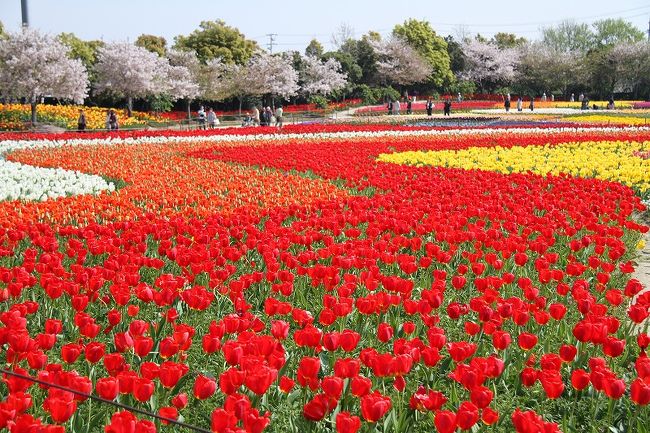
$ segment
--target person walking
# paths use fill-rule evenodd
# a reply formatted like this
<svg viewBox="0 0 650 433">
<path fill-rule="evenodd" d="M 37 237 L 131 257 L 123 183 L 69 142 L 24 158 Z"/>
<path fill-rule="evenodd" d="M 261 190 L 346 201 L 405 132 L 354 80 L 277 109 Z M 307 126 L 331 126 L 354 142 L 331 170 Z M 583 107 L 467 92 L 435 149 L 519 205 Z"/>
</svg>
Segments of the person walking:
<svg viewBox="0 0 650 433">
<path fill-rule="evenodd" d="M 518 113 L 519 112 L 521 112 L 523 108 L 523 105 L 521 95 L 520 97 L 519 95 L 518 100 L 516 105 Z"/>
<path fill-rule="evenodd" d="M 510 95 L 508 94 L 505 99 L 504 104 L 505 109 L 506 113 L 508 113 L 511 107 L 511 102 Z"/>
<path fill-rule="evenodd" d="M 110 109 L 106 111 L 105 128 L 105 129 L 110 131 L 111 127 L 110 122 L 110 115 L 111 111 Z"/>
<path fill-rule="evenodd" d="M 543 101 L 541 102 L 545 102 L 547 101 L 547 97 L 545 92 L 544 92 L 541 99 Z"/>
<path fill-rule="evenodd" d="M 409 98 L 407 102 L 407 113 L 408 115 L 412 114 L 412 100 Z"/>
<path fill-rule="evenodd" d="M 203 106 L 200 106 L 198 113 L 197 112 L 198 116 L 199 129 L 206 129 L 206 113 Z"/>
<path fill-rule="evenodd" d="M 575 100 L 575 98 L 574 93 L 571 93 L 570 100 L 570 102 L 574 102 Z"/>
<path fill-rule="evenodd" d="M 432 98 L 428 98 L 427 102 L 426 103 L 426 108 L 427 114 L 429 117 L 432 116 L 432 112 L 434 107 L 434 104 Z"/>
<path fill-rule="evenodd" d="M 278 130 L 282 130 L 283 126 L 283 109 L 281 105 L 280 105 L 276 108 L 275 113 L 275 119 L 276 121 L 275 126 L 276 126 Z"/>
<path fill-rule="evenodd" d="M 391 100 L 389 100 L 387 106 L 388 113 L 386 114 L 391 115 L 393 112 L 393 101 Z"/>
<path fill-rule="evenodd" d="M 115 111 L 111 109 L 109 112 L 109 120 L 110 130 L 114 130 L 116 131 L 119 129 L 119 125 L 117 115 Z"/>
<path fill-rule="evenodd" d="M 86 129 L 86 117 L 83 109 L 80 109 L 79 111 L 78 124 L 78 131 L 82 132 L 83 131 Z"/>
<path fill-rule="evenodd" d="M 463 99 L 461 94 L 462 93 L 458 92 L 457 97 L 457 101 L 458 103 L 462 102 L 462 98 Z M 450 103 L 451 105 L 451 100 Z"/>
<path fill-rule="evenodd" d="M 400 114 L 401 104 L 399 100 L 400 99 L 397 99 L 394 104 L 393 109 L 394 107 L 394 113 L 395 115 L 399 115 Z"/>
<path fill-rule="evenodd" d="M 529 107 L 529 108 L 531 112 L 534 111 L 534 98 L 532 95 L 530 100 Z"/>
<path fill-rule="evenodd" d="M 451 110 L 451 106 L 452 104 L 450 99 L 448 98 L 447 98 L 444 103 L 444 107 L 443 112 L 444 112 L 444 116 L 450 116 Z"/>
<path fill-rule="evenodd" d="M 260 126 L 260 112 L 257 106 L 253 106 L 252 111 L 252 125 L 255 126 Z"/>
<path fill-rule="evenodd" d="M 216 115 L 216 114 L 212 108 L 210 108 L 207 114 L 207 122 L 210 129 L 214 129 L 219 123 L 219 121 Z"/>
</svg>

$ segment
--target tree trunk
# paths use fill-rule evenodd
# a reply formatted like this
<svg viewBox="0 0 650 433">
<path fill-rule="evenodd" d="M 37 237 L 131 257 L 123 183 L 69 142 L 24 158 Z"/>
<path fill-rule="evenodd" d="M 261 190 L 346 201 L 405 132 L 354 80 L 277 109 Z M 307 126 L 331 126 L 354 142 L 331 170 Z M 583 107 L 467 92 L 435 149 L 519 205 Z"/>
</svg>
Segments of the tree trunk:
<svg viewBox="0 0 650 433">
<path fill-rule="evenodd" d="M 243 98 L 241 95 L 238 99 L 239 103 L 239 108 L 238 113 L 239 111 L 239 117 L 241 117 L 242 108 Z"/>
<path fill-rule="evenodd" d="M 127 114 L 129 118 L 132 117 L 133 105 L 133 98 L 130 96 L 128 96 L 127 99 Z"/>
<path fill-rule="evenodd" d="M 191 120 L 191 99 L 188 98 L 187 101 L 187 110 L 188 120 Z"/>
<path fill-rule="evenodd" d="M 37 121 L 37 102 L 31 102 L 31 121 L 32 125 L 35 125 Z"/>
</svg>

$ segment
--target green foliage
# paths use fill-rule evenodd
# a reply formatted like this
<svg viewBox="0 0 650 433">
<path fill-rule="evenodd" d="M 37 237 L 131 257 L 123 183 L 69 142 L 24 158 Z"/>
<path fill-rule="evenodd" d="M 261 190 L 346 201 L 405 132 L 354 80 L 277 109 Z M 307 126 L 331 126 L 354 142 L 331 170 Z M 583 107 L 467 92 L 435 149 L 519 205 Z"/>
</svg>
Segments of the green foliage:
<svg viewBox="0 0 650 433">
<path fill-rule="evenodd" d="M 371 87 L 365 84 L 360 84 L 355 87 L 353 93 L 354 96 L 362 99 L 365 104 L 374 104 L 381 103 L 386 100 L 396 100 L 400 98 L 400 92 L 391 87 Z"/>
<path fill-rule="evenodd" d="M 161 36 L 150 35 L 146 34 L 142 34 L 135 40 L 135 45 L 145 48 L 149 51 L 157 54 L 161 57 L 165 56 L 167 49 L 167 42 L 165 38 Z"/>
<path fill-rule="evenodd" d="M 447 51 L 450 58 L 450 68 L 452 73 L 456 74 L 465 70 L 465 65 L 466 59 L 461 47 L 460 43 L 454 40 L 453 36 L 450 35 L 445 38 L 447 45 Z"/>
<path fill-rule="evenodd" d="M 368 34 L 363 36 L 360 40 L 356 42 L 356 48 L 355 59 L 362 71 L 362 75 L 360 82 L 368 84 L 375 83 L 377 70 L 376 67 L 377 57 L 369 41 L 375 41 L 380 39 L 379 33 L 369 32 Z"/>
<path fill-rule="evenodd" d="M 442 37 L 438 36 L 427 21 L 421 21 L 413 19 L 409 19 L 401 25 L 396 25 L 393 30 L 393 34 L 404 39 L 417 51 L 426 59 L 433 69 L 430 81 L 436 86 L 440 87 L 447 83 L 453 82 L 454 78 L 450 66 L 450 58 L 446 41 Z"/>
<path fill-rule="evenodd" d="M 149 103 L 152 111 L 157 113 L 166 112 L 170 111 L 173 107 L 173 102 L 171 98 L 167 95 L 163 94 L 158 94 L 160 95 L 155 95 L 148 98 Z"/>
<path fill-rule="evenodd" d="M 309 99 L 309 103 L 314 104 L 315 104 L 317 108 L 322 109 L 323 109 L 327 108 L 328 104 L 328 100 L 324 97 L 320 95 L 311 95 Z"/>
<path fill-rule="evenodd" d="M 543 43 L 553 49 L 560 52 L 570 52 L 585 53 L 593 46 L 593 35 L 588 25 L 583 23 L 579 24 L 571 21 L 564 21 L 555 27 L 550 27 L 542 29 L 543 39 Z"/>
<path fill-rule="evenodd" d="M 463 95 L 473 94 L 476 93 L 477 85 L 472 81 L 464 80 L 460 80 L 453 83 L 447 88 L 449 93 L 455 94 L 460 93 Z"/>
<path fill-rule="evenodd" d="M 500 49 L 509 48 L 513 48 L 525 44 L 527 40 L 512 33 L 498 32 L 493 37 L 491 41 Z"/>
<path fill-rule="evenodd" d="M 62 33 L 57 37 L 60 42 L 69 48 L 69 57 L 75 59 L 79 59 L 84 65 L 89 72 L 91 72 L 94 64 L 95 66 L 97 50 L 105 44 L 101 41 L 86 41 L 82 40 L 72 33 Z"/>
<path fill-rule="evenodd" d="M 256 42 L 248 39 L 236 28 L 228 26 L 221 20 L 216 21 L 205 21 L 201 22 L 200 27 L 189 35 L 176 37 L 174 47 L 178 49 L 195 50 L 200 61 L 204 63 L 215 58 L 220 58 L 226 63 L 245 64 L 252 56 L 255 50 L 259 48 Z"/>
<path fill-rule="evenodd" d="M 305 55 L 319 58 L 323 57 L 324 49 L 322 45 L 318 40 L 314 39 L 312 39 L 309 44 L 306 48 L 305 51 Z"/>
<path fill-rule="evenodd" d="M 323 55 L 323 59 L 326 60 L 332 58 L 336 60 L 340 63 L 341 67 L 341 71 L 347 74 L 347 78 L 349 82 L 354 83 L 358 82 L 361 78 L 363 76 L 363 72 L 360 66 L 356 63 L 354 58 L 351 54 L 343 52 L 337 51 L 335 52 L 328 52 Z"/>
<path fill-rule="evenodd" d="M 0 20 L 0 39 L 4 39 L 6 36 L 6 32 L 5 32 L 3 23 Z"/>
<path fill-rule="evenodd" d="M 618 18 L 620 19 L 606 19 L 597 21 L 593 23 L 594 33 L 594 41 L 597 46 L 611 46 L 619 43 L 628 42 L 637 42 L 644 39 L 644 33 L 625 20 Z"/>
</svg>

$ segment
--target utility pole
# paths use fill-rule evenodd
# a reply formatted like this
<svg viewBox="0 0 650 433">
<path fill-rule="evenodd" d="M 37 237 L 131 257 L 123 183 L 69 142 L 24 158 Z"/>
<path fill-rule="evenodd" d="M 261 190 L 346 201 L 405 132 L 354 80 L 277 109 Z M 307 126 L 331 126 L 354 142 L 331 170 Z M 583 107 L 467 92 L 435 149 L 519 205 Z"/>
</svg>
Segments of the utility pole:
<svg viewBox="0 0 650 433">
<path fill-rule="evenodd" d="M 648 28 L 648 39 L 650 42 L 650 19 L 649 17 Z"/>
<path fill-rule="evenodd" d="M 21 0 L 22 25 L 24 29 L 25 28 L 29 27 L 28 13 L 27 0 Z"/>
<path fill-rule="evenodd" d="M 267 46 L 268 46 L 270 54 L 274 53 L 273 52 L 273 47 L 275 40 L 275 36 L 276 38 L 277 34 L 267 34 L 266 36 L 270 37 L 269 38 L 269 42 Z"/>
</svg>

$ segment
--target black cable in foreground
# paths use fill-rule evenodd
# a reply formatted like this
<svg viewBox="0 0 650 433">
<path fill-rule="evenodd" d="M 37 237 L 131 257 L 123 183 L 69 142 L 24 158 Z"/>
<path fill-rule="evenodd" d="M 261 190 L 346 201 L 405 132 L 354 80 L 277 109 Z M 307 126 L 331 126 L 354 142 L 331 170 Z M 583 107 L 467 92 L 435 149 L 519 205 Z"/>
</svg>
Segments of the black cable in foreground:
<svg viewBox="0 0 650 433">
<path fill-rule="evenodd" d="M 212 433 L 212 431 L 185 423 L 177 420 L 165 417 L 140 409 L 102 398 L 94 395 L 81 392 L 76 390 L 28 376 L 5 369 L 0 369 L 0 372 L 15 377 L 33 382 L 37 384 L 61 390 L 103 403 L 143 415 L 181 427 L 190 430 L 202 433 Z"/>
</svg>

